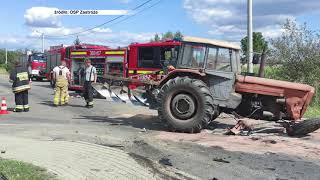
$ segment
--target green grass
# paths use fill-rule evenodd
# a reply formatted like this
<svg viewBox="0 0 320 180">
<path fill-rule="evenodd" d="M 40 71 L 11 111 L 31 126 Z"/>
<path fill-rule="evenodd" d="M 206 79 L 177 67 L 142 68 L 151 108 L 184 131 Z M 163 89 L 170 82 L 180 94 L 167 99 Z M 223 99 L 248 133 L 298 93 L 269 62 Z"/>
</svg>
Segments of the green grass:
<svg viewBox="0 0 320 180">
<path fill-rule="evenodd" d="M 0 180 L 2 174 L 10 180 L 51 180 L 56 179 L 54 176 L 49 174 L 45 169 L 26 163 L 25 163 L 18 161 L 2 159 L 0 157 Z"/>
<path fill-rule="evenodd" d="M 7 74 L 7 72 L 5 68 L 4 67 L 0 67 L 0 74 Z"/>
<path fill-rule="evenodd" d="M 312 105 L 310 106 L 309 106 L 305 114 L 304 113 L 304 117 L 309 118 L 311 118 L 320 117 L 320 105 Z"/>
</svg>

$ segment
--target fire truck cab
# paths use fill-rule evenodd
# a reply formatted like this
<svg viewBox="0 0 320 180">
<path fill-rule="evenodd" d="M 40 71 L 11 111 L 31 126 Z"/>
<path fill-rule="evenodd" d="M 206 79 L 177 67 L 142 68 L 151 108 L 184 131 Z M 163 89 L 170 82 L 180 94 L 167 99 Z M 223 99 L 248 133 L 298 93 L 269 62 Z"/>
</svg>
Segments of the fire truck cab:
<svg viewBox="0 0 320 180">
<path fill-rule="evenodd" d="M 35 53 L 27 52 L 27 53 L 21 56 L 20 56 L 19 60 L 22 65 L 28 67 L 28 70 L 30 75 L 32 79 L 35 79 L 40 81 L 44 78 L 45 78 L 47 58 L 45 54 L 43 53 Z"/>
<path fill-rule="evenodd" d="M 171 63 L 175 63 L 178 57 L 179 48 L 182 42 L 171 40 L 159 42 L 139 43 L 133 43 L 128 47 L 129 53 L 128 59 L 126 63 L 128 68 L 128 76 L 140 74 L 147 74 L 153 71 L 159 70 L 166 64 Z"/>
</svg>

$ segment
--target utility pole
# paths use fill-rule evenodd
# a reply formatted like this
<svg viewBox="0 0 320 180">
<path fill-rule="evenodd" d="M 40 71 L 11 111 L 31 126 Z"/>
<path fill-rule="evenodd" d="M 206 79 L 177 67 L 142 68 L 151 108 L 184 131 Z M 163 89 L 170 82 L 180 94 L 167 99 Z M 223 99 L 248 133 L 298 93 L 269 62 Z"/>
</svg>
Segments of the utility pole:
<svg viewBox="0 0 320 180">
<path fill-rule="evenodd" d="M 253 33 L 252 28 L 253 30 L 252 19 L 252 0 L 247 0 L 247 8 L 248 12 L 247 14 L 248 18 L 247 21 L 247 25 L 248 31 L 247 29 L 248 43 L 248 49 L 247 53 L 248 61 L 248 71 L 249 73 L 253 73 L 253 62 L 252 64 L 253 58 Z"/>
<path fill-rule="evenodd" d="M 44 53 L 44 33 L 42 33 L 42 53 Z"/>
<path fill-rule="evenodd" d="M 7 48 L 5 48 L 5 64 L 9 63 L 8 62 L 8 59 Z"/>
</svg>

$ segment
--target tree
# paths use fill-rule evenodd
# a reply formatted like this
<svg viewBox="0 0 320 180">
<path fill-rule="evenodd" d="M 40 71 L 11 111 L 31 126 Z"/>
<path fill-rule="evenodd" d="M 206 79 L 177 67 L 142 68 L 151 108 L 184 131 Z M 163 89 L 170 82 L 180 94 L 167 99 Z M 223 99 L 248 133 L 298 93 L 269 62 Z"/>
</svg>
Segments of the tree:
<svg viewBox="0 0 320 180">
<path fill-rule="evenodd" d="M 268 49 L 268 43 L 263 36 L 261 32 L 253 32 L 253 52 L 256 53 L 262 53 L 264 49 L 264 48 Z M 248 37 L 246 35 L 241 41 L 241 47 L 243 52 L 243 56 L 245 57 L 246 60 L 248 49 L 247 45 L 248 41 Z"/>
<path fill-rule="evenodd" d="M 74 45 L 80 45 L 81 42 L 78 36 L 77 36 L 74 42 Z"/>
<path fill-rule="evenodd" d="M 0 66 L 4 67 L 9 71 L 11 70 L 15 63 L 15 62 L 19 60 L 19 57 L 24 53 L 20 50 L 10 51 L 7 52 L 8 63 L 6 66 L 5 61 L 5 51 L 4 49 L 0 49 Z"/>
<path fill-rule="evenodd" d="M 174 33 L 173 33 L 170 31 L 167 32 L 161 35 L 161 39 L 159 35 L 160 34 L 155 34 L 154 38 L 149 41 L 153 42 L 157 42 L 169 39 L 174 39 L 181 40 L 183 37 L 182 33 L 179 31 L 178 31 Z"/>
<path fill-rule="evenodd" d="M 302 83 L 306 83 L 313 86 L 317 89 L 318 95 L 315 99 L 319 104 L 320 86 L 319 88 L 320 79 L 319 81 L 320 73 L 320 35 L 316 32 L 311 30 L 307 27 L 306 23 L 302 25 L 298 25 L 295 21 L 287 20 L 283 27 L 284 31 L 280 37 L 275 38 L 271 40 L 271 47 L 270 60 L 276 63 L 278 68 L 277 72 L 277 76 L 280 79 Z"/>
<path fill-rule="evenodd" d="M 160 38 L 158 34 L 155 34 L 154 41 L 158 42 L 159 40 L 160 42 Z"/>
<path fill-rule="evenodd" d="M 183 36 L 181 32 L 179 31 L 177 31 L 174 35 L 174 39 L 181 40 L 182 40 Z"/>
<path fill-rule="evenodd" d="M 170 31 L 167 32 L 163 34 L 162 33 L 162 37 L 161 40 L 172 39 L 174 38 L 174 36 L 172 32 Z"/>
</svg>

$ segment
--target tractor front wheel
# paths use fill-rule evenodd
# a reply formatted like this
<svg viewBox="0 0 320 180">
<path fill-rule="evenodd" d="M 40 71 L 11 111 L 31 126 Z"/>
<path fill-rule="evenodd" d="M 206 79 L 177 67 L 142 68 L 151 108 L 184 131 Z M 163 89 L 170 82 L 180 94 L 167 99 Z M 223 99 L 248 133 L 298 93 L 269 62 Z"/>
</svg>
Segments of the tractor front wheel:
<svg viewBox="0 0 320 180">
<path fill-rule="evenodd" d="M 159 94 L 159 99 L 160 105 L 159 110 L 159 114 L 164 121 L 168 124 L 171 130 L 175 131 L 193 133 L 198 133 L 211 122 L 213 115 L 217 108 L 213 103 L 213 98 L 207 85 L 202 81 L 197 79 L 193 79 L 186 77 L 179 77 L 170 80 L 165 84 L 163 86 Z"/>
</svg>

